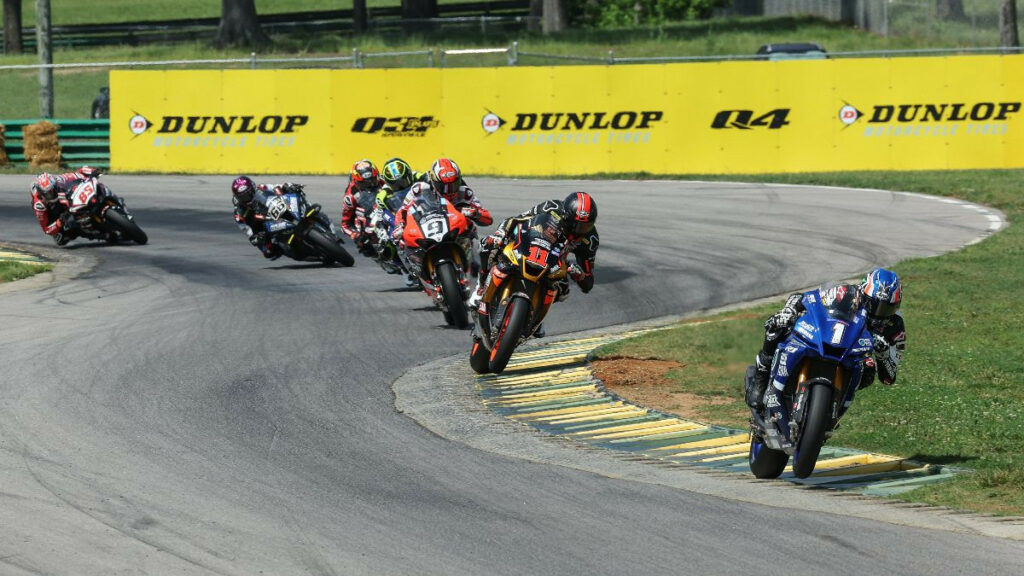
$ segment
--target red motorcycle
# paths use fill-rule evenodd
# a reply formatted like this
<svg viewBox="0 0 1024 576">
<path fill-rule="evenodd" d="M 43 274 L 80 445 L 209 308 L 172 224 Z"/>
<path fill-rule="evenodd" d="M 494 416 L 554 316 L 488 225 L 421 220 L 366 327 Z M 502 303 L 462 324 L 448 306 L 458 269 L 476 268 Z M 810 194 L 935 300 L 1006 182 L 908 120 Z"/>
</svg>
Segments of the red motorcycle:
<svg viewBox="0 0 1024 576">
<path fill-rule="evenodd" d="M 406 222 L 403 232 L 403 239 L 406 249 L 406 263 L 409 271 L 420 279 L 425 291 L 441 310 L 447 323 L 463 330 L 469 325 L 469 316 L 465 302 L 468 295 L 467 280 L 469 276 L 473 234 L 476 227 L 458 208 L 442 197 L 431 193 L 425 193 L 416 197 L 407 209 Z"/>
</svg>

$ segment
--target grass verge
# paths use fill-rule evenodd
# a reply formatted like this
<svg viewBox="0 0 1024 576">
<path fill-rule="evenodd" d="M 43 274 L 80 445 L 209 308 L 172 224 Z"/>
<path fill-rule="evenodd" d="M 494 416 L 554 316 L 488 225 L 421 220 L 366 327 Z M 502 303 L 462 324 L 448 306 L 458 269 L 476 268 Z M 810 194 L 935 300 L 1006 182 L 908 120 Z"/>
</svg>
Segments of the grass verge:
<svg viewBox="0 0 1024 576">
<path fill-rule="evenodd" d="M 908 348 L 896 387 L 876 385 L 862 391 L 831 442 L 837 445 L 905 456 L 921 461 L 972 469 L 948 482 L 921 488 L 898 497 L 903 499 L 997 514 L 1024 515 L 1024 356 L 1024 308 L 1021 287 L 1024 282 L 1024 170 L 819 174 L 731 177 L 727 180 L 757 181 L 878 188 L 952 196 L 998 208 L 1007 215 L 1011 226 L 985 241 L 944 256 L 903 261 L 894 267 L 904 281 L 905 302 L 902 310 L 908 327 Z M 619 356 L 677 361 L 685 366 L 669 372 L 657 384 L 670 404 L 673 394 L 693 394 L 727 403 L 698 407 L 697 416 L 709 422 L 744 427 L 746 411 L 741 399 L 742 374 L 761 344 L 763 319 L 783 303 L 715 316 L 710 323 L 689 323 L 598 349 L 597 358 Z"/>
<path fill-rule="evenodd" d="M 8 282 L 30 277 L 36 274 L 52 270 L 53 266 L 49 264 L 27 264 L 19 262 L 0 260 L 0 283 Z"/>
</svg>

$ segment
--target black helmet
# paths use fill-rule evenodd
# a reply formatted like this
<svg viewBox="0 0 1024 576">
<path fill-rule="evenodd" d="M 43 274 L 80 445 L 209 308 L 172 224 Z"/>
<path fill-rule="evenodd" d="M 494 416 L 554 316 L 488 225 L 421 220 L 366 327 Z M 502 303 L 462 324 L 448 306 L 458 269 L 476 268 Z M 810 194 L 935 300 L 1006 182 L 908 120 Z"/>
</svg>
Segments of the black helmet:
<svg viewBox="0 0 1024 576">
<path fill-rule="evenodd" d="M 585 192 L 574 192 L 563 200 L 563 228 L 569 235 L 578 237 L 584 236 L 592 231 L 596 222 L 598 214 L 597 205 L 592 196 Z"/>
</svg>

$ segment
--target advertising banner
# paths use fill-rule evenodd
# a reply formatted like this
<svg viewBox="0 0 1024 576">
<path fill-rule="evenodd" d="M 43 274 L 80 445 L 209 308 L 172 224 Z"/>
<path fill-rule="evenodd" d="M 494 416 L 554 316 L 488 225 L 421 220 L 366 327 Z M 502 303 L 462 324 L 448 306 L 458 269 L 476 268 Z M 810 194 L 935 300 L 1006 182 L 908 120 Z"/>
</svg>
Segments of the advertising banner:
<svg viewBox="0 0 1024 576">
<path fill-rule="evenodd" d="M 111 71 L 111 167 L 120 172 L 251 173 L 344 173 L 361 157 L 380 163 L 399 155 L 423 171 L 438 156 L 452 157 L 470 174 L 517 175 L 582 175 L 604 173 L 701 174 L 872 170 L 1003 168 L 1024 166 L 1024 55 L 883 59 L 806 60 L 696 63 L 658 65 L 352 70 Z"/>
</svg>

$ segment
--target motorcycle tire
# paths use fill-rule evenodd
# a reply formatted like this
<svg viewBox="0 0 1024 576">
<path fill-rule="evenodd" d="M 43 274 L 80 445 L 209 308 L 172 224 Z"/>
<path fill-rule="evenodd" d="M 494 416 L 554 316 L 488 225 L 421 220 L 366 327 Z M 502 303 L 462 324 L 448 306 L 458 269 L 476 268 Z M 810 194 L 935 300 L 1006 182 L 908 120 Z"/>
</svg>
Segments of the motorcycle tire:
<svg viewBox="0 0 1024 576">
<path fill-rule="evenodd" d="M 764 443 L 762 438 L 755 436 L 751 437 L 748 459 L 750 469 L 756 478 L 763 479 L 767 479 L 778 478 L 784 470 L 789 459 L 789 455 L 782 451 L 775 450 L 767 447 Z"/>
<path fill-rule="evenodd" d="M 505 313 L 501 329 L 494 340 L 489 362 L 490 371 L 494 373 L 501 373 L 507 365 L 519 341 L 521 334 L 525 328 L 530 314 L 530 302 L 520 297 L 514 297 Z"/>
<path fill-rule="evenodd" d="M 490 373 L 490 369 L 489 360 L 490 352 L 483 344 L 481 340 L 474 338 L 471 350 L 470 361 L 471 368 L 478 374 L 485 374 Z"/>
<path fill-rule="evenodd" d="M 104 217 L 107 223 L 120 230 L 126 236 L 138 244 L 145 245 L 148 241 L 148 237 L 144 231 L 131 219 L 119 209 L 111 208 L 105 213 Z"/>
<path fill-rule="evenodd" d="M 446 321 L 450 319 L 449 323 L 459 329 L 465 329 L 469 324 L 468 312 L 463 297 L 463 291 L 457 279 L 454 266 L 451 262 L 444 262 L 437 269 L 442 296 L 448 309 Z"/>
<path fill-rule="evenodd" d="M 351 267 L 354 263 L 354 259 L 351 254 L 334 239 L 315 228 L 308 229 L 306 238 L 312 244 L 316 246 L 323 251 L 330 260 L 346 267 Z"/>
<path fill-rule="evenodd" d="M 795 448 L 793 459 L 793 471 L 795 476 L 799 478 L 806 478 L 811 475 L 816 464 L 830 422 L 833 392 L 830 385 L 822 384 L 812 385 L 807 393 L 806 408 L 801 429 L 800 437 Z"/>
</svg>

